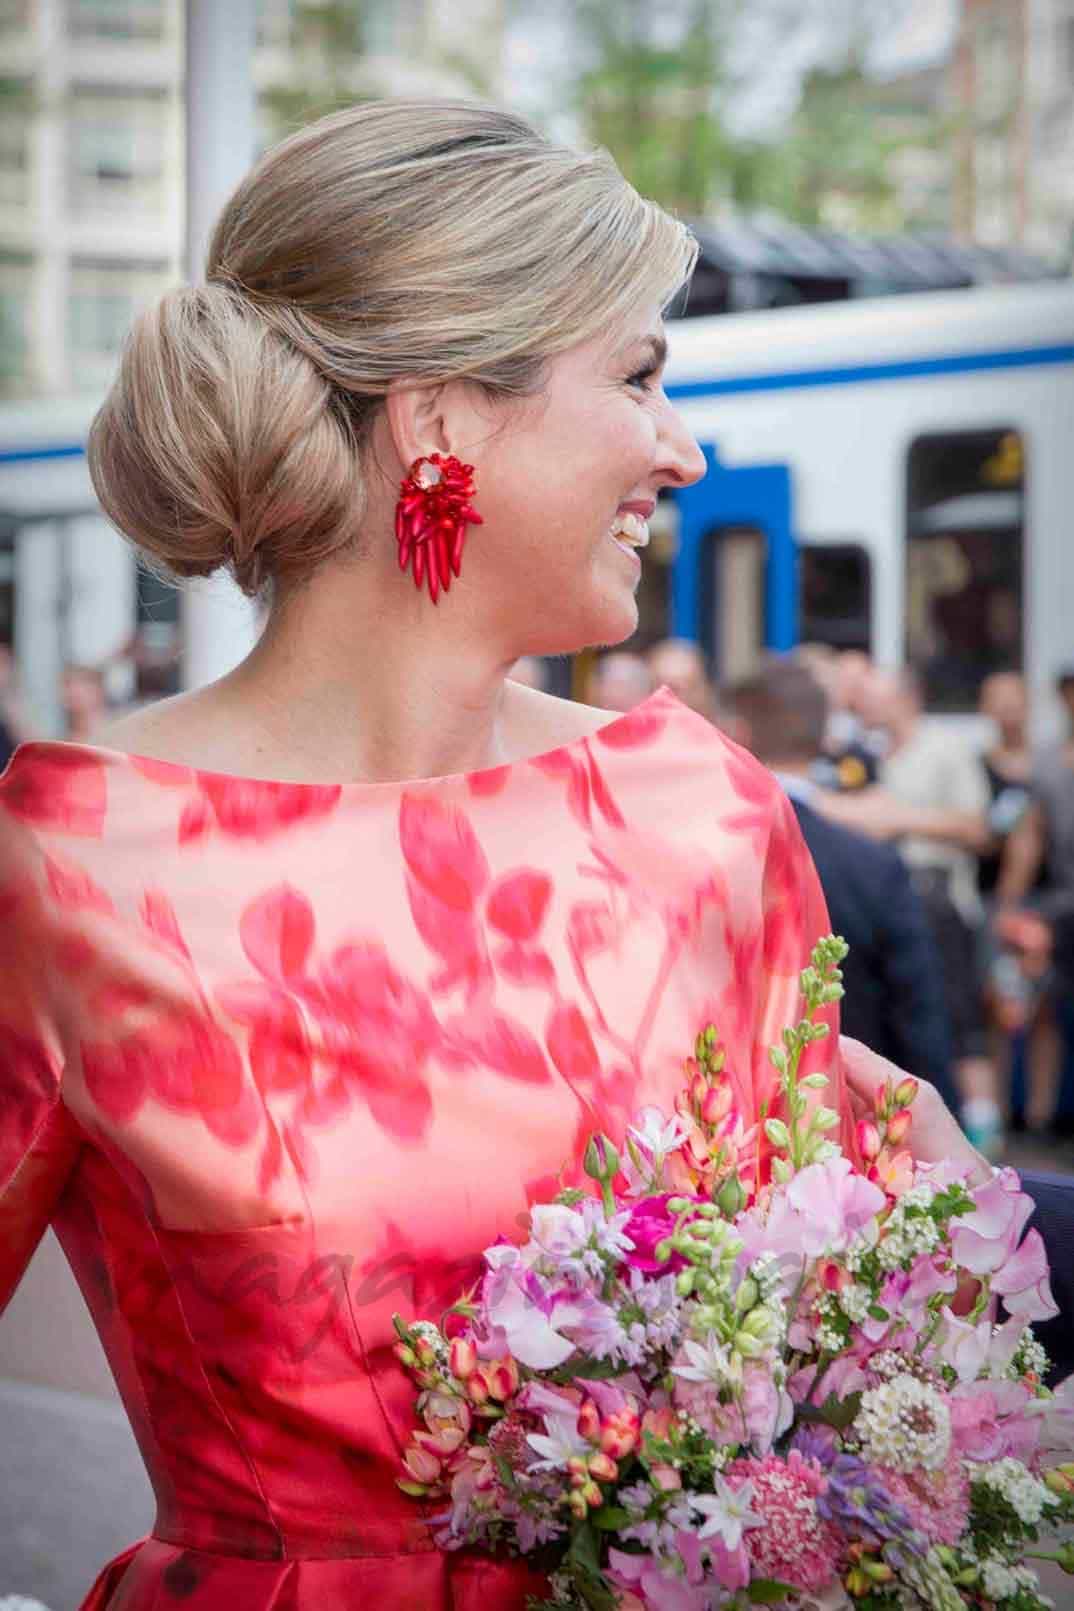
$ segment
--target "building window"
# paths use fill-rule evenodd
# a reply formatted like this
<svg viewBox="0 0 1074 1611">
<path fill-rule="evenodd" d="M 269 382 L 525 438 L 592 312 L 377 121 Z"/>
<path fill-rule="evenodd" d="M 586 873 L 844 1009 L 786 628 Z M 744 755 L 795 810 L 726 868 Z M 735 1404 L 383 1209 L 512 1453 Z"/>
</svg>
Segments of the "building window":
<svg viewBox="0 0 1074 1611">
<path fill-rule="evenodd" d="M 0 0 L 0 34 L 28 30 L 31 22 L 30 7 L 30 0 Z"/>
<path fill-rule="evenodd" d="M 804 643 L 822 643 L 840 650 L 855 649 L 871 652 L 871 578 L 870 557 L 862 545 L 850 542 L 804 544 L 799 551 L 799 640 Z"/>
<path fill-rule="evenodd" d="M 30 348 L 29 329 L 33 268 L 32 260 L 28 256 L 0 252 L 0 394 L 20 391 L 27 380 Z"/>
<path fill-rule="evenodd" d="M 1022 669 L 1024 641 L 1023 580 L 1024 520 L 1024 450 L 1021 435 L 1011 428 L 924 436 L 914 440 L 908 453 L 905 654 L 924 676 L 929 705 L 938 711 L 955 712 L 975 710 L 981 681 L 993 671 Z"/>
<path fill-rule="evenodd" d="M 23 208 L 29 200 L 31 112 L 33 101 L 32 88 L 25 80 L 0 79 L 0 207 Z"/>
<path fill-rule="evenodd" d="M 166 20 L 164 0 L 67 0 L 68 31 L 76 38 L 129 39 L 140 41 L 154 41 L 163 38 Z"/>
<path fill-rule="evenodd" d="M 72 211 L 81 214 L 107 212 L 160 213 L 165 199 L 164 163 L 166 103 L 163 93 L 135 94 L 111 90 L 94 91 L 80 87 L 73 94 L 70 128 L 70 178 Z"/>
<path fill-rule="evenodd" d="M 104 383 L 109 376 L 135 313 L 161 293 L 168 284 L 167 264 L 76 259 L 72 264 L 68 305 L 69 315 L 69 346 L 71 377 L 74 384 L 81 387 L 93 387 Z"/>
</svg>

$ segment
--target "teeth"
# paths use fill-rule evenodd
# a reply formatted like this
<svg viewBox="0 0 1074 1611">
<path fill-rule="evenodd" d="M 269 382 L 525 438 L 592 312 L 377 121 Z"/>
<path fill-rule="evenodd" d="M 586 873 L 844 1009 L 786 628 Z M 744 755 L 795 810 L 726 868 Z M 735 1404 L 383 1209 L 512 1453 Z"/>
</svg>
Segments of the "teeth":
<svg viewBox="0 0 1074 1611">
<path fill-rule="evenodd" d="M 632 547 L 643 548 L 648 545 L 650 536 L 648 522 L 634 511 L 626 511 L 617 517 L 612 529 L 612 535 Z"/>
</svg>

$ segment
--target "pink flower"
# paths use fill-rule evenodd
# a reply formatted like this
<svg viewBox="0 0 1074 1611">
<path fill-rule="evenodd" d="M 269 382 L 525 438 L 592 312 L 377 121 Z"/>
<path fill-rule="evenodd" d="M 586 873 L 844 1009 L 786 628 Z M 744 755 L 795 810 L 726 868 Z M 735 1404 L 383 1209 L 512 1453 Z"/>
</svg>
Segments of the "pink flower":
<svg viewBox="0 0 1074 1611">
<path fill-rule="evenodd" d="M 933 1471 L 916 1470 L 908 1474 L 882 1468 L 879 1473 L 889 1494 L 907 1513 L 912 1523 L 934 1544 L 954 1545 L 962 1535 L 969 1515 L 970 1486 L 960 1455 L 953 1446 L 944 1465 Z"/>
<path fill-rule="evenodd" d="M 964 1458 L 981 1462 L 990 1462 L 1010 1455 L 1029 1464 L 1035 1456 L 1042 1434 L 1041 1417 L 1033 1413 L 1031 1390 L 1023 1384 L 1004 1380 L 994 1380 L 959 1385 L 952 1390 L 949 1400 L 953 1448 Z"/>
<path fill-rule="evenodd" d="M 660 1262 L 655 1255 L 656 1246 L 673 1233 L 676 1219 L 668 1210 L 667 1205 L 673 1194 L 665 1194 L 644 1198 L 635 1204 L 623 1229 L 623 1234 L 633 1245 L 633 1250 L 625 1256 L 627 1264 L 646 1274 L 677 1273 L 687 1266 L 682 1254 L 674 1253 L 667 1262 Z"/>
<path fill-rule="evenodd" d="M 1005 1168 L 972 1193 L 976 1208 L 956 1222 L 950 1237 L 956 1262 L 975 1276 L 991 1275 L 993 1291 L 1003 1296 L 1008 1312 L 1027 1321 L 1050 1318 L 1058 1313 L 1049 1285 L 1047 1262 L 1039 1232 L 1031 1230 L 1019 1246 L 1020 1235 L 1033 1209 L 1032 1199 L 1021 1191 L 1017 1173 Z"/>
<path fill-rule="evenodd" d="M 711 1604 L 711 1594 L 664 1569 L 650 1555 L 636 1555 L 610 1548 L 607 1575 L 614 1587 L 630 1591 L 648 1611 L 706 1611 Z"/>
<path fill-rule="evenodd" d="M 741 1404 L 743 1418 L 748 1437 L 754 1452 L 760 1455 L 767 1454 L 776 1438 L 788 1429 L 793 1419 L 793 1402 L 789 1394 L 774 1383 L 768 1365 L 762 1361 L 750 1362 L 744 1367 Z"/>
<path fill-rule="evenodd" d="M 843 1557 L 843 1542 L 836 1528 L 820 1516 L 815 1500 L 827 1490 L 827 1480 L 818 1463 L 793 1450 L 784 1458 L 769 1454 L 763 1459 L 738 1459 L 727 1468 L 727 1478 L 748 1481 L 753 1487 L 752 1507 L 763 1519 L 764 1525 L 750 1529 L 743 1538 L 755 1576 L 779 1579 L 806 1591 L 824 1587 L 838 1575 Z"/>
</svg>

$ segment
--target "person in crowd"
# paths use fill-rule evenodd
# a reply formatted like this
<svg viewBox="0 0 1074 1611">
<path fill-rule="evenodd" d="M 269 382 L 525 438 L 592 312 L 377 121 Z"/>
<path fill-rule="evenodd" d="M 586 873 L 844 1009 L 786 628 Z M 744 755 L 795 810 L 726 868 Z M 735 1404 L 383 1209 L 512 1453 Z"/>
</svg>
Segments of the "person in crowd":
<svg viewBox="0 0 1074 1611">
<path fill-rule="evenodd" d="M 73 742 L 82 742 L 95 738 L 108 715 L 108 699 L 104 672 L 97 667 L 69 662 L 63 669 L 61 685 L 61 702 L 67 738 Z"/>
<path fill-rule="evenodd" d="M 1074 1135 L 1074 665 L 1061 670 L 1055 688 L 1067 718 L 1067 732 L 1062 740 L 1040 754 L 1031 773 L 1032 806 L 1008 838 L 996 887 L 996 896 L 1002 920 L 1031 901 L 1033 911 L 1048 922 L 1054 939 L 1050 998 L 1059 1035 L 1061 1054 L 1058 1097 L 1051 1125 L 1059 1134 Z"/>
<path fill-rule="evenodd" d="M 795 652 L 795 658 L 809 667 L 828 697 L 829 715 L 824 747 L 814 766 L 814 779 L 822 788 L 853 792 L 876 783 L 884 735 L 867 725 L 864 714 L 869 683 L 876 670 L 867 652 L 854 649 L 838 651 L 822 644 L 803 644 Z"/>
<path fill-rule="evenodd" d="M 529 688 L 541 691 L 546 689 L 547 677 L 544 663 L 540 657 L 532 655 L 526 655 L 519 658 L 508 673 L 511 680 Z"/>
<path fill-rule="evenodd" d="M 23 705 L 19 692 L 14 653 L 9 645 L 0 643 L 0 773 L 4 770 L 18 744 L 34 737 L 33 725 Z"/>
<path fill-rule="evenodd" d="M 739 720 L 743 743 L 773 771 L 790 797 L 821 881 L 833 928 L 848 941 L 842 1021 L 846 1033 L 935 1085 L 949 1104 L 956 1100 L 951 1080 L 951 1040 L 934 945 L 926 915 L 903 862 L 894 849 L 827 819 L 816 806 L 820 792 L 811 775 L 825 739 L 828 713 L 826 694 L 808 668 L 794 660 L 768 663 L 757 675 L 728 688 L 722 696 Z"/>
<path fill-rule="evenodd" d="M 588 704 L 610 711 L 627 712 L 633 709 L 653 692 L 654 686 L 647 664 L 642 656 L 628 651 L 605 652 L 599 659 L 590 679 Z"/>
<path fill-rule="evenodd" d="M 669 687 L 684 704 L 710 720 L 714 718 L 714 698 L 703 651 L 699 644 L 680 638 L 667 638 L 653 645 L 645 656 L 652 685 Z"/>
<path fill-rule="evenodd" d="M 993 740 L 980 759 L 990 794 L 989 823 L 993 837 L 992 848 L 978 858 L 978 886 L 986 913 L 984 962 L 987 1001 L 997 1043 L 997 1065 L 1010 1070 L 1010 1122 L 1015 1129 L 1044 1130 L 1053 1108 L 1058 1045 L 1045 987 L 1051 961 L 1052 933 L 1040 915 L 1024 910 L 996 913 L 996 892 L 1008 840 L 1032 806 L 1032 753 L 1029 735 L 1029 705 L 1024 676 L 1013 670 L 991 673 L 982 682 L 978 703 L 979 713 L 991 724 Z M 1033 891 L 1042 889 L 1046 867 L 1040 865 Z"/>
<path fill-rule="evenodd" d="M 996 1153 L 1002 1144 L 1003 1123 L 996 1066 L 990 1052 L 984 1016 L 978 933 L 984 916 L 977 887 L 976 859 L 993 845 L 988 819 L 988 790 L 976 755 L 947 731 L 925 720 L 922 684 L 911 667 L 895 672 L 874 671 L 864 687 L 863 712 L 870 728 L 885 730 L 887 745 L 877 788 L 863 790 L 859 796 L 826 797 L 822 808 L 836 819 L 881 838 L 896 838 L 926 908 L 939 951 L 954 1044 L 955 1078 L 961 1097 L 961 1116 L 969 1135 L 982 1150 Z"/>
</svg>

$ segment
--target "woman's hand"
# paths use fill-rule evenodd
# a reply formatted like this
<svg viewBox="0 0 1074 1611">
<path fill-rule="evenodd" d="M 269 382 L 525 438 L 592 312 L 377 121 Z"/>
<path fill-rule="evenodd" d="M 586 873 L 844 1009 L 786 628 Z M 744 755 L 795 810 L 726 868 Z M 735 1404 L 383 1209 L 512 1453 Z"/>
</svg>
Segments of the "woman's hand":
<svg viewBox="0 0 1074 1611">
<path fill-rule="evenodd" d="M 918 1080 L 919 1089 L 912 1107 L 912 1122 L 906 1144 L 915 1160 L 929 1164 L 949 1160 L 967 1168 L 969 1185 L 980 1185 L 992 1177 L 992 1166 L 972 1145 L 934 1087 L 926 1081 Z M 856 1040 L 842 1035 L 840 1039 L 841 1062 L 855 1120 L 874 1116 L 876 1087 L 889 1081 L 893 1086 L 908 1076 L 905 1071 Z"/>
</svg>

